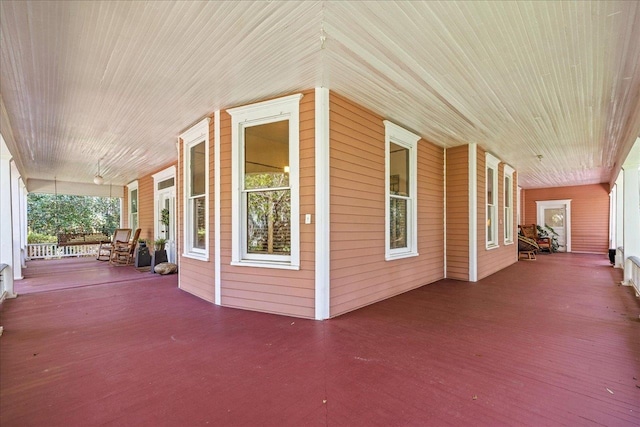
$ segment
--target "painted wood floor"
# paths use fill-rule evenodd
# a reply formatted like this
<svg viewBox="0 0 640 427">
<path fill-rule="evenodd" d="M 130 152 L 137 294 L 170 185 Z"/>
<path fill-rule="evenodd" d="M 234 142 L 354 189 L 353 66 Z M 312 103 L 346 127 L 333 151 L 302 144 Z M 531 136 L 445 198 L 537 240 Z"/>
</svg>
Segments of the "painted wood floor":
<svg viewBox="0 0 640 427">
<path fill-rule="evenodd" d="M 214 306 L 177 289 L 175 276 L 138 275 L 142 279 L 23 295 L 2 304 L 0 323 L 6 328 L 0 340 L 0 422 L 1 426 L 195 426 L 199 425 L 270 426 L 381 426 L 466 425 L 481 426 L 520 425 L 539 426 L 574 425 L 640 426 L 640 303 L 628 287 L 617 286 L 622 273 L 610 267 L 605 255 L 557 254 L 539 256 L 536 262 L 520 262 L 475 284 L 444 280 L 322 323 Z"/>
</svg>

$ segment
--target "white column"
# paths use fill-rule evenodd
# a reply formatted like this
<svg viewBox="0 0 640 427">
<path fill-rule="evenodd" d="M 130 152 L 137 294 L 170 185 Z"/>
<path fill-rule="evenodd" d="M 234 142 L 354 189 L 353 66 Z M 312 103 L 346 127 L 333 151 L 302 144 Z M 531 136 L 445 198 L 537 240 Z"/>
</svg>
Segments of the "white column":
<svg viewBox="0 0 640 427">
<path fill-rule="evenodd" d="M 315 249 L 315 320 L 323 320 L 330 317 L 330 193 L 330 138 L 329 127 L 330 121 L 329 88 L 315 88 L 315 168 L 316 172 L 315 181 L 315 234 L 316 238 Z"/>
<path fill-rule="evenodd" d="M 640 200 L 639 165 L 629 165 L 625 164 L 623 167 L 624 185 L 623 196 L 624 200 L 623 223 L 623 234 L 624 256 L 625 260 L 633 256 L 640 256 Z M 628 283 L 631 278 L 631 269 L 625 266 L 624 273 L 624 282 Z"/>
<path fill-rule="evenodd" d="M 4 264 L 9 265 L 2 271 L 2 285 L 0 289 L 0 299 L 15 297 L 13 289 L 13 265 L 14 261 L 13 246 L 12 215 L 11 176 L 11 162 L 12 157 L 5 143 L 4 139 L 0 134 L 0 264 Z"/>
<path fill-rule="evenodd" d="M 10 163 L 11 168 L 10 172 L 11 199 L 11 223 L 13 239 L 12 243 L 13 261 L 12 265 L 14 280 L 22 279 L 21 241 L 21 205 L 22 205 L 20 197 L 20 174 L 15 164 L 12 160 Z"/>
<path fill-rule="evenodd" d="M 618 247 L 623 247 L 624 204 L 624 179 L 622 171 L 618 177 L 615 184 L 616 192 L 616 225 L 615 234 L 616 250 L 615 268 L 623 268 L 624 261 L 622 252 L 618 251 Z"/>
</svg>

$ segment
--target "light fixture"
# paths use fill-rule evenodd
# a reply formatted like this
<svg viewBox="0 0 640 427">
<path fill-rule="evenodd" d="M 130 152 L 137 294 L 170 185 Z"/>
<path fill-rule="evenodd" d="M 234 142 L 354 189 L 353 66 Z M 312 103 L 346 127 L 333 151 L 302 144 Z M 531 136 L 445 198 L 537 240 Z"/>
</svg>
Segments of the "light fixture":
<svg viewBox="0 0 640 427">
<path fill-rule="evenodd" d="M 104 181 L 104 179 L 100 174 L 100 158 L 98 161 L 98 171 L 96 175 L 94 176 L 93 181 L 96 185 L 102 185 Z"/>
</svg>

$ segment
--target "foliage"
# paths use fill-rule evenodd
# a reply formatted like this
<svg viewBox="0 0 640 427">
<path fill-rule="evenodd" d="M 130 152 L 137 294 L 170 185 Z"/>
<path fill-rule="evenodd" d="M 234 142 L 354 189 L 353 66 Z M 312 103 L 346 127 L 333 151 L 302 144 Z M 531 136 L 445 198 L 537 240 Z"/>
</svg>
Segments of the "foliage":
<svg viewBox="0 0 640 427">
<path fill-rule="evenodd" d="M 553 250 L 553 252 L 557 252 L 560 246 L 558 240 L 558 233 L 551 227 L 545 224 L 544 228 L 539 225 L 536 225 L 538 234 L 538 237 L 542 238 L 546 238 L 550 237 Z"/>
<path fill-rule="evenodd" d="M 170 217 L 169 216 L 169 209 L 165 208 L 161 210 L 161 222 L 164 226 L 168 228 L 169 226 Z"/>
<path fill-rule="evenodd" d="M 55 236 L 59 233 L 91 233 L 100 232 L 110 236 L 119 225 L 120 221 L 120 204 L 118 198 L 41 194 L 30 193 L 27 198 L 27 219 L 29 231 L 33 233 Z"/>
<path fill-rule="evenodd" d="M 283 173 L 245 174 L 245 189 L 265 189 L 261 191 L 252 191 L 247 194 L 247 244 L 249 253 L 258 253 L 284 255 L 290 254 L 291 246 L 290 232 L 291 200 L 291 193 L 289 189 L 288 175 Z"/>
<path fill-rule="evenodd" d="M 32 232 L 28 234 L 27 238 L 28 244 L 45 243 L 57 243 L 57 237 L 55 236 L 45 234 L 35 233 Z"/>
</svg>

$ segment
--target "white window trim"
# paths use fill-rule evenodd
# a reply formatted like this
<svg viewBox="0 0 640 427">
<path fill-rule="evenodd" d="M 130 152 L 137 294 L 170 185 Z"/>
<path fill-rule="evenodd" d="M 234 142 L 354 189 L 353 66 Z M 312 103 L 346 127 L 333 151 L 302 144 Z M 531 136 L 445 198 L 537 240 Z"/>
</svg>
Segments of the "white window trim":
<svg viewBox="0 0 640 427">
<path fill-rule="evenodd" d="M 302 93 L 227 110 L 232 119 L 232 256 L 231 265 L 281 269 L 300 270 L 300 225 L 299 182 L 299 107 Z M 242 188 L 244 168 L 242 145 L 245 127 L 275 122 L 289 120 L 289 182 L 291 194 L 291 255 L 287 257 L 275 256 L 253 256 L 246 253 L 246 229 L 243 225 L 246 214 L 242 205 Z"/>
<path fill-rule="evenodd" d="M 132 209 L 132 193 L 134 190 L 138 190 L 139 186 L 138 184 L 138 180 L 135 180 L 127 184 L 127 208 L 128 224 L 129 228 L 133 228 Z M 136 212 L 137 216 L 137 221 L 136 228 L 139 228 L 139 216 L 140 218 L 139 211 L 140 211 L 139 206 L 139 190 L 136 197 L 137 201 L 138 211 Z"/>
<path fill-rule="evenodd" d="M 486 249 L 494 249 L 499 247 L 499 242 L 498 238 L 499 234 L 498 219 L 499 215 L 498 210 L 498 187 L 499 171 L 498 166 L 501 160 L 489 153 L 486 153 L 485 170 L 485 187 L 487 180 L 489 168 L 493 170 L 493 189 L 492 193 L 494 198 L 493 202 L 495 218 L 491 218 L 494 224 L 493 231 L 493 236 L 489 236 L 486 224 L 485 225 L 486 245 Z M 485 219 L 490 220 L 489 203 L 487 199 L 487 188 L 485 188 Z"/>
<path fill-rule="evenodd" d="M 184 163 L 183 164 L 183 235 L 183 256 L 186 257 L 204 261 L 208 261 L 209 257 L 209 160 L 209 128 L 210 118 L 207 117 L 179 136 L 183 142 Z M 190 170 L 189 164 L 190 160 L 190 148 L 202 142 L 205 144 L 205 209 L 205 249 L 194 248 L 192 240 L 192 216 L 190 213 L 190 207 L 189 198 L 191 181 L 189 176 Z"/>
<path fill-rule="evenodd" d="M 418 198 L 417 173 L 417 155 L 419 136 L 385 119 L 384 123 L 385 127 L 385 260 L 388 261 L 410 257 L 418 256 L 417 215 Z M 408 210 L 407 231 L 407 248 L 390 249 L 390 182 L 389 178 L 390 164 L 390 143 L 392 142 L 409 150 L 409 159 L 410 175 L 409 194 L 410 206 Z"/>
<path fill-rule="evenodd" d="M 514 228 L 513 224 L 514 214 L 514 199 L 513 194 L 514 188 L 514 183 L 513 176 L 514 170 L 510 165 L 505 165 L 503 175 L 504 173 L 503 182 L 503 192 L 506 186 L 507 179 L 510 180 L 510 188 L 511 190 L 509 194 L 510 200 L 510 212 L 507 213 L 506 198 L 503 200 L 504 220 L 503 230 L 504 236 L 504 244 L 509 245 L 514 244 Z M 511 224 L 511 236 L 507 236 L 506 228 L 509 223 Z M 505 192 L 504 196 L 507 197 L 507 193 Z"/>
</svg>

